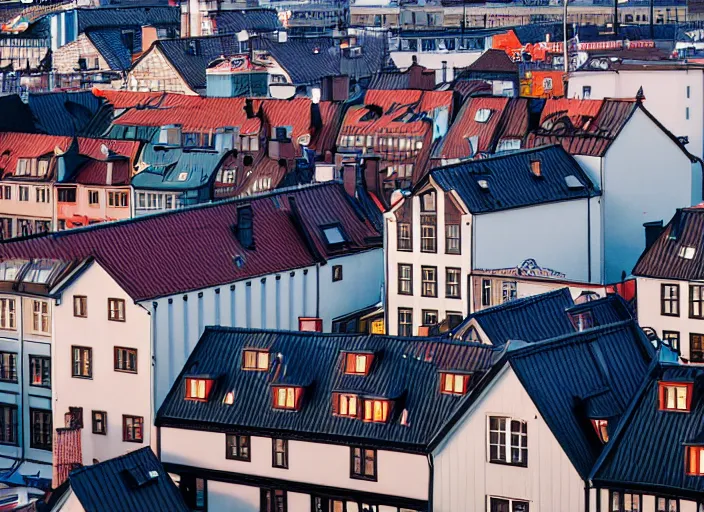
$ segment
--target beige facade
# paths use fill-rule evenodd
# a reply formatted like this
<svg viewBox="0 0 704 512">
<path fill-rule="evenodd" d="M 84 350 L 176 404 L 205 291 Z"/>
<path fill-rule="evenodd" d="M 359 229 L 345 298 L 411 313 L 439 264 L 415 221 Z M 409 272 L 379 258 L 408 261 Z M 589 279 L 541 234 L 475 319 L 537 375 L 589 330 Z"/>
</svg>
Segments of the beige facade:
<svg viewBox="0 0 704 512">
<path fill-rule="evenodd" d="M 197 95 L 197 93 L 191 89 L 164 55 L 156 44 L 154 45 L 137 61 L 128 76 L 128 87 L 130 91 L 149 92 L 164 92 L 177 93 L 189 95 Z"/>
<path fill-rule="evenodd" d="M 84 33 L 79 36 L 77 40 L 67 44 L 58 49 L 53 55 L 53 69 L 60 74 L 70 74 L 79 71 L 110 71 L 110 67 L 103 57 Z M 80 58 L 85 60 L 85 67 L 82 69 L 79 63 Z"/>
</svg>

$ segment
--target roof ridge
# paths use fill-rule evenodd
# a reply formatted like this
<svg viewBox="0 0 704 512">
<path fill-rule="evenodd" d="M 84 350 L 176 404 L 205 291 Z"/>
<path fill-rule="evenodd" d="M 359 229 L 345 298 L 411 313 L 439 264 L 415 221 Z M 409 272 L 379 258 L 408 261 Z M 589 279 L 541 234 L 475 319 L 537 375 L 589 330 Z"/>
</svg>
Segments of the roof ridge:
<svg viewBox="0 0 704 512">
<path fill-rule="evenodd" d="M 484 314 L 489 314 L 498 311 L 505 311 L 531 304 L 537 303 L 562 295 L 566 292 L 571 295 L 569 291 L 569 287 L 563 287 L 540 294 L 516 299 L 494 306 L 482 310 L 474 313 L 469 316 L 475 318 Z"/>
<path fill-rule="evenodd" d="M 109 464 L 126 458 L 135 456 L 135 454 L 143 453 L 146 450 L 152 451 L 149 446 L 145 446 L 136 450 L 131 451 L 127 453 L 105 460 L 99 463 L 81 467 L 74 470 L 69 473 L 69 478 L 74 475 L 78 475 L 96 468 L 101 465 L 105 464 Z"/>
<path fill-rule="evenodd" d="M 430 173 L 434 173 L 438 171 L 443 171 L 451 169 L 458 166 L 470 164 L 479 164 L 489 162 L 535 152 L 545 151 L 562 146 L 558 143 L 555 143 L 547 145 L 530 147 L 531 148 L 524 148 L 517 150 L 493 155 L 487 158 L 475 159 L 468 158 L 456 163 L 432 168 Z"/>
</svg>

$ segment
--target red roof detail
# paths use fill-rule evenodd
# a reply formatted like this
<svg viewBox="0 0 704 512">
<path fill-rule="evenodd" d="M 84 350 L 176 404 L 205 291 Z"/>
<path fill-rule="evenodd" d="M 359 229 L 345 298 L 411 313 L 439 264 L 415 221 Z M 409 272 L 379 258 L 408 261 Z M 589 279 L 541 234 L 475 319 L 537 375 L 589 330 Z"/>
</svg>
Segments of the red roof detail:
<svg viewBox="0 0 704 512">
<path fill-rule="evenodd" d="M 162 214 L 156 214 L 130 220 L 95 225 L 88 228 L 59 232 L 22 240 L 10 241 L 0 245 L 0 258 L 51 258 L 72 261 L 93 257 L 135 301 L 143 300 L 221 285 L 268 274 L 296 269 L 313 265 L 320 260 L 312 252 L 293 214 L 290 199 L 295 198 L 296 205 L 308 236 L 322 257 L 329 258 L 380 246 L 379 235 L 368 220 L 362 220 L 340 183 L 327 183 L 293 190 L 197 206 Z M 237 206 L 248 204 L 252 206 L 255 249 L 247 250 L 240 245 L 231 228 L 237 223 Z M 320 226 L 339 223 L 348 240 L 343 250 L 335 251 L 328 249 Z M 235 256 L 241 256 L 244 262 L 240 267 L 234 262 Z"/>
<path fill-rule="evenodd" d="M 475 153 L 491 151 L 496 132 L 505 109 L 510 101 L 508 97 L 476 97 L 468 99 L 462 107 L 456 119 L 448 132 L 440 152 L 440 158 L 448 159 L 472 157 Z M 480 122 L 476 120 L 477 113 L 481 110 L 487 110 L 491 112 L 486 122 Z M 470 148 L 470 142 L 471 137 L 477 137 L 476 147 Z"/>
<path fill-rule="evenodd" d="M 134 92 L 124 91 L 102 90 L 95 88 L 92 91 L 94 96 L 104 98 L 117 109 L 121 109 L 135 107 L 139 105 L 145 105 L 154 102 L 166 94 L 162 92 Z"/>
<path fill-rule="evenodd" d="M 75 177 L 74 182 L 80 184 L 84 185 L 107 186 L 107 168 L 108 162 L 97 160 L 91 160 L 83 165 Z M 129 186 L 132 175 L 132 168 L 129 160 L 125 159 L 119 159 L 112 162 L 113 165 L 112 172 L 111 186 Z"/>
</svg>

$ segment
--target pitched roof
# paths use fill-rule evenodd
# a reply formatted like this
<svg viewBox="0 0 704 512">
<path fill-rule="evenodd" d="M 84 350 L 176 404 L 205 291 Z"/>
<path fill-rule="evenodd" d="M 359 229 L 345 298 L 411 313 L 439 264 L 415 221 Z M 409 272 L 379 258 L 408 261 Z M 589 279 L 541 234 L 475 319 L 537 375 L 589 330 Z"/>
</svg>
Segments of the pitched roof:
<svg viewBox="0 0 704 512">
<path fill-rule="evenodd" d="M 228 153 L 211 150 L 175 148 L 146 144 L 140 156 L 141 160 L 150 166 L 133 176 L 131 183 L 134 189 L 184 190 L 196 189 L 210 186 L 215 173 Z"/>
<path fill-rule="evenodd" d="M 71 261 L 93 257 L 135 301 L 143 300 L 225 284 L 259 276 L 313 265 L 322 260 L 382 246 L 379 235 L 346 193 L 341 184 L 333 182 L 290 190 L 279 190 L 268 194 L 196 206 L 165 213 L 11 241 L 0 244 L 0 260 L 14 258 L 50 258 Z M 245 249 L 233 234 L 233 228 L 237 223 L 237 207 L 247 204 L 252 206 L 255 249 Z M 348 241 L 341 250 L 327 246 L 321 226 L 339 223 Z M 245 262 L 239 266 L 232 261 L 239 255 Z M 207 255 L 208 265 L 203 265 L 203 255 Z"/>
<path fill-rule="evenodd" d="M 28 104 L 36 121 L 37 128 L 40 132 L 52 135 L 72 136 L 81 133 L 85 126 L 89 124 L 101 107 L 102 101 L 88 91 L 74 92 L 64 92 L 32 93 L 28 94 Z"/>
<path fill-rule="evenodd" d="M 494 147 L 491 149 L 496 151 L 500 142 L 506 139 L 517 139 L 521 140 L 521 146 L 523 146 L 523 140 L 528 133 L 530 117 L 531 100 L 527 98 L 511 98 L 503 112 L 499 126 L 495 135 Z"/>
<path fill-rule="evenodd" d="M 70 486 L 85 512 L 101 512 L 107 510 L 114 512 L 125 512 L 139 510 L 159 512 L 188 512 L 189 509 L 184 502 L 180 492 L 150 448 L 146 447 L 106 461 L 77 469 L 69 475 Z"/>
<path fill-rule="evenodd" d="M 88 30 L 85 35 L 106 61 L 111 70 L 116 71 L 123 71 L 129 69 L 132 64 L 132 57 L 131 50 L 123 43 L 121 28 L 102 28 Z"/>
<path fill-rule="evenodd" d="M 78 33 L 82 33 L 91 28 L 120 27 L 140 27 L 150 25 L 154 26 L 175 25 L 180 24 L 180 11 L 179 7 L 159 6 L 131 7 L 96 7 L 76 9 L 78 21 Z"/>
<path fill-rule="evenodd" d="M 704 280 L 704 207 L 700 205 L 690 208 L 678 209 L 673 217 L 652 246 L 644 251 L 633 269 L 633 274 L 637 276 L 666 279 L 689 280 Z M 693 248 L 694 252 L 691 258 L 685 257 L 685 248 Z"/>
<path fill-rule="evenodd" d="M 700 500 L 704 492 L 704 478 L 686 475 L 685 452 L 687 444 L 702 445 L 704 440 L 704 368 L 696 365 L 682 365 L 660 364 L 653 366 L 642 387 L 596 465 L 590 477 L 598 485 L 623 487 L 635 490 L 646 490 L 652 493 L 658 492 Z M 670 382 L 693 382 L 690 413 L 661 411 L 658 406 L 659 396 L 659 381 Z"/>
<path fill-rule="evenodd" d="M 648 368 L 655 356 L 654 348 L 635 322 L 631 320 L 536 343 L 514 351 L 509 350 L 507 355 L 509 363 L 555 437 L 581 477 L 586 479 L 603 448 L 590 421 L 593 402 L 608 395 L 608 415 L 622 415 L 640 387 Z"/>
<path fill-rule="evenodd" d="M 438 157 L 446 159 L 473 157 L 476 153 L 486 153 L 491 151 L 502 116 L 509 102 L 509 97 L 474 97 L 468 99 L 463 105 L 445 137 Z M 486 118 L 481 116 L 486 114 Z"/>
<path fill-rule="evenodd" d="M 476 60 L 465 69 L 471 73 L 502 73 L 515 74 L 518 79 L 518 65 L 509 58 L 505 51 L 497 49 L 488 49 Z"/>
<path fill-rule="evenodd" d="M 74 178 L 73 182 L 84 185 L 104 186 L 108 185 L 107 178 L 107 162 L 105 161 L 91 159 L 79 169 Z M 120 159 L 115 159 L 112 163 L 112 173 L 110 183 L 111 186 L 129 186 L 132 174 L 132 170 L 129 159 L 124 158 Z"/>
<path fill-rule="evenodd" d="M 409 68 L 404 71 L 397 70 L 380 72 L 373 75 L 369 84 L 368 89 L 373 90 L 397 90 L 412 89 L 431 90 L 435 88 L 435 70 L 426 68 L 414 62 Z"/>
<path fill-rule="evenodd" d="M 557 145 L 515 152 L 478 160 L 464 162 L 434 169 L 429 174 L 444 191 L 454 190 L 459 196 L 471 213 L 477 214 L 535 205 L 552 202 L 585 198 L 600 195 L 600 191 L 594 186 L 574 158 Z M 535 160 L 540 162 L 541 177 L 535 176 L 532 171 L 532 164 Z M 486 182 L 486 188 L 482 188 L 480 182 Z"/>
<path fill-rule="evenodd" d="M 469 384 L 473 386 L 490 366 L 495 350 L 490 346 L 473 343 L 452 343 L 423 338 L 405 338 L 385 336 L 330 334 L 304 332 L 266 331 L 213 327 L 207 327 L 159 411 L 156 420 L 159 425 L 179 425 L 216 430 L 284 432 L 318 440 L 340 439 L 365 441 L 365 445 L 395 446 L 423 450 L 425 444 L 468 397 L 441 394 L 438 387 L 441 369 L 475 373 Z M 368 397 L 385 398 L 396 401 L 387 423 L 373 423 L 332 415 L 332 392 L 346 392 Z M 305 385 L 302 410 L 293 412 L 272 409 L 271 386 L 276 384 Z M 208 403 L 198 403 L 184 400 L 184 379 L 190 373 L 219 375 Z M 368 376 L 349 376 L 340 371 L 343 351 L 373 352 L 375 356 Z M 268 372 L 241 371 L 242 349 L 255 347 L 269 350 L 273 362 Z M 223 396 L 229 391 L 235 391 L 234 405 L 223 404 Z M 403 409 L 408 410 L 408 426 L 400 423 Z"/>
<path fill-rule="evenodd" d="M 0 116 L 0 131 L 12 131 L 30 133 L 38 131 L 35 127 L 33 115 L 27 104 L 22 101 L 19 95 L 15 94 L 9 94 L 0 96 L 0 112 L 2 112 L 2 116 Z"/>
<path fill-rule="evenodd" d="M 247 8 L 249 9 L 226 10 L 220 10 L 210 16 L 214 21 L 216 30 L 219 35 L 230 34 L 235 34 L 243 30 L 251 32 L 270 32 L 280 29 L 281 27 L 276 10 L 264 8 Z"/>
</svg>

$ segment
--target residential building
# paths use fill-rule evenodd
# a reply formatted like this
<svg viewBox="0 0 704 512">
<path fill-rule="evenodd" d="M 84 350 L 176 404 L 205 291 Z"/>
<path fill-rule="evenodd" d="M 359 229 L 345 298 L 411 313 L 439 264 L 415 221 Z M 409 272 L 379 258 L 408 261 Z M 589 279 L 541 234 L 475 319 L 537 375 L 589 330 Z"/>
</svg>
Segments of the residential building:
<svg viewBox="0 0 704 512">
<path fill-rule="evenodd" d="M 695 363 L 704 363 L 704 312 L 701 307 L 704 288 L 701 284 L 702 277 L 699 263 L 704 252 L 701 236 L 704 232 L 704 210 L 700 207 L 679 209 L 664 229 L 659 225 L 650 226 L 647 232 L 649 245 L 633 269 L 633 273 L 636 277 L 638 301 L 638 318 L 641 325 L 650 327 L 675 351 L 685 360 Z"/>
<path fill-rule="evenodd" d="M 704 369 L 698 366 L 686 366 L 660 363 L 651 368 L 614 434 L 591 472 L 590 479 L 596 491 L 596 510 L 628 510 L 628 503 L 632 509 L 647 512 L 671 511 L 698 512 L 704 509 L 704 466 L 703 461 L 704 445 L 701 435 L 702 417 L 704 413 L 704 399 L 700 385 Z"/>
<path fill-rule="evenodd" d="M 433 501 L 433 467 L 426 446 L 438 433 L 446 421 L 459 410 L 490 365 L 495 349 L 484 345 L 381 336 L 301 333 L 208 327 L 174 384 L 157 416 L 162 463 L 182 484 L 194 481 L 205 490 L 209 510 L 225 510 L 235 507 L 243 512 L 293 510 L 428 511 Z M 193 507 L 194 495 L 185 499 Z"/>
<path fill-rule="evenodd" d="M 78 469 L 70 473 L 67 485 L 61 486 L 53 493 L 47 509 L 54 512 L 109 510 L 116 512 L 125 512 L 139 510 L 148 510 L 156 512 L 190 512 L 181 495 L 150 447 L 145 447 L 125 455 Z"/>
<path fill-rule="evenodd" d="M 0 258 L 4 261 L 47 259 L 79 263 L 67 268 L 51 291 L 51 341 L 54 369 L 53 408 L 54 424 L 80 428 L 83 464 L 90 464 L 93 459 L 105 460 L 147 445 L 157 446 L 151 427 L 155 414 L 207 324 L 278 329 L 331 331 L 333 319 L 379 301 L 383 280 L 382 239 L 341 185 L 333 182 L 186 208 L 182 210 L 26 239 L 0 245 Z"/>
<path fill-rule="evenodd" d="M 600 191 L 592 183 L 576 161 L 558 145 L 441 167 L 433 170 L 415 186 L 411 194 L 398 202 L 385 216 L 384 237 L 387 286 L 385 302 L 387 333 L 407 335 L 447 319 L 454 325 L 470 312 L 478 290 L 470 286 L 473 269 L 503 268 L 531 258 L 564 274 L 568 280 L 596 284 L 602 281 Z"/>
<path fill-rule="evenodd" d="M 512 60 L 505 51 L 498 49 L 493 49 L 489 48 L 480 57 L 457 75 L 456 79 L 483 80 L 489 82 L 492 88 L 492 92 L 494 96 L 502 96 L 513 97 L 518 96 L 519 90 L 519 68 L 517 63 Z"/>
</svg>

